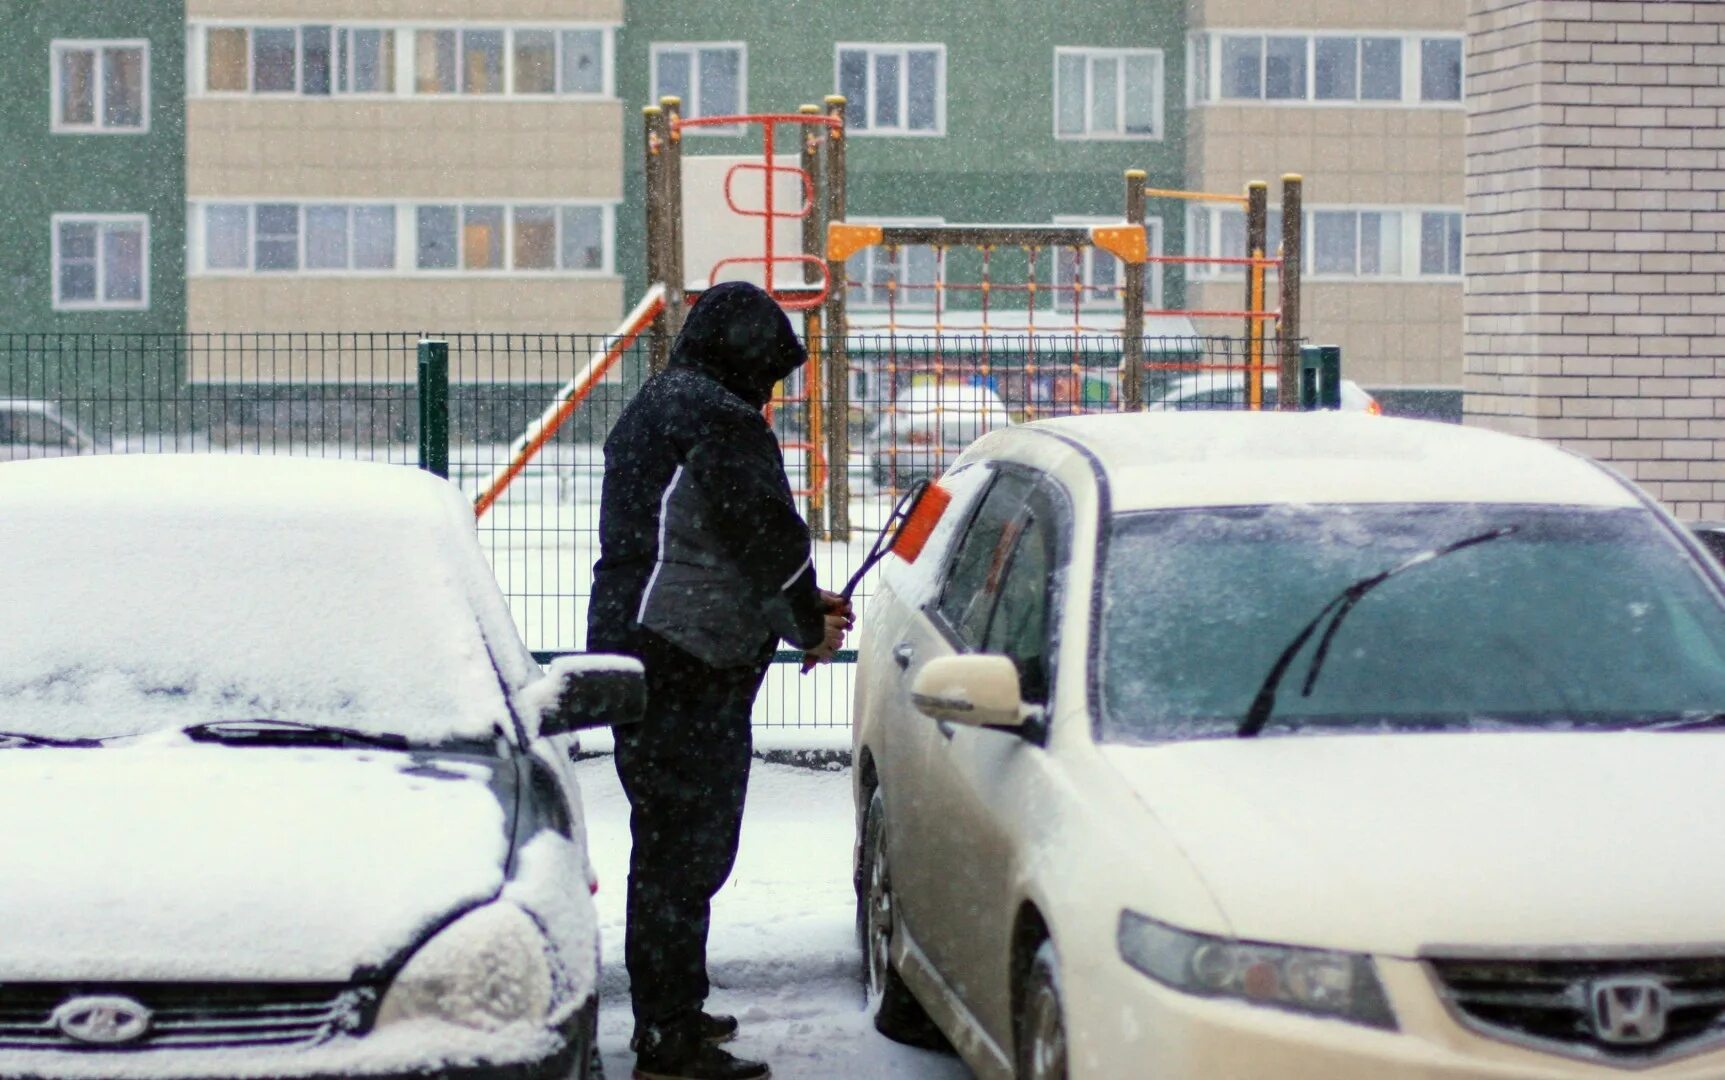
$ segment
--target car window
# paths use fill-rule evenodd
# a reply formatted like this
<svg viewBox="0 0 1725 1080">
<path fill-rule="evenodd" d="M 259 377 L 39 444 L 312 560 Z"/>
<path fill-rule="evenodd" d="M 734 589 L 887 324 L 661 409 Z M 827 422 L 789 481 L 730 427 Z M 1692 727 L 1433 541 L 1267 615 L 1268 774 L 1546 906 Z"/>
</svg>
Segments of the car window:
<svg viewBox="0 0 1725 1080">
<path fill-rule="evenodd" d="M 1029 479 L 1010 473 L 1002 475 L 985 495 L 964 537 L 960 542 L 937 608 L 945 623 L 968 645 L 979 644 L 1022 523 L 1022 513 L 1031 485 Z"/>
<path fill-rule="evenodd" d="M 1018 670 L 1023 700 L 1039 704 L 1047 702 L 1048 683 L 1046 658 L 1051 580 L 1055 562 L 1051 523 L 1033 514 L 1025 516 L 1017 545 L 1010 557 L 992 616 L 982 642 L 982 652 L 1010 656 Z"/>
<path fill-rule="evenodd" d="M 5 440 L 18 444 L 45 446 L 61 446 L 67 443 L 70 435 L 60 424 L 39 413 L 11 413 L 0 418 L 0 422 L 9 422 L 4 430 Z"/>
</svg>

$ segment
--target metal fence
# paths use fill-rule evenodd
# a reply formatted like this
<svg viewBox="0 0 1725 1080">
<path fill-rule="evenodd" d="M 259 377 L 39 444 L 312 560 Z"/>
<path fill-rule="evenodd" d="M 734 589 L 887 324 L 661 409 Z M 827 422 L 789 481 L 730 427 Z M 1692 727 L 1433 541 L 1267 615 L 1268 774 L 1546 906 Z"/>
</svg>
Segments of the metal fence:
<svg viewBox="0 0 1725 1080">
<path fill-rule="evenodd" d="M 419 464 L 421 427 L 418 351 L 422 337 L 448 341 L 448 457 L 451 480 L 474 498 L 510 459 L 510 445 L 541 413 L 559 386 L 609 342 L 597 335 L 375 333 L 114 335 L 0 334 L 0 460 L 80 453 L 174 453 L 284 454 Z M 998 426 L 1051 416 L 1115 410 L 1120 403 L 1120 340 L 1101 337 L 851 335 L 846 344 L 848 399 L 843 416 L 833 415 L 817 386 L 794 377 L 769 414 L 786 450 L 787 471 L 816 528 L 817 567 L 830 588 L 850 576 L 901 489 L 919 476 L 938 475 L 972 439 Z M 527 643 L 541 655 L 581 649 L 597 529 L 604 437 L 647 369 L 646 340 L 627 348 L 621 360 L 478 522 L 478 533 Z M 1241 338 L 1172 338 L 1145 342 L 1147 408 L 1245 408 L 1263 391 L 1248 372 Z M 801 677 L 793 654 L 781 654 L 756 715 L 757 729 L 847 729 L 854 667 L 841 662 Z M 836 472 L 847 489 L 852 534 L 832 539 L 821 523 Z M 826 461 L 821 430 L 841 422 L 849 433 L 847 461 Z M 868 605 L 869 581 L 859 591 L 859 608 Z"/>
</svg>

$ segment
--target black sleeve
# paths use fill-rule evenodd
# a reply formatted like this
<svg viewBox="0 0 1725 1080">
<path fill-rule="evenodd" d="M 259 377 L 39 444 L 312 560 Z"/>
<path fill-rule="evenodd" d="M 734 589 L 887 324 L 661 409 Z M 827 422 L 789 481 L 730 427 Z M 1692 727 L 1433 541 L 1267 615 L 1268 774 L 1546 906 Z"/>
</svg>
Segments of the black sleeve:
<svg viewBox="0 0 1725 1080">
<path fill-rule="evenodd" d="M 719 541 L 737 561 L 777 634 L 798 648 L 814 648 L 824 639 L 824 609 L 816 584 L 808 526 L 796 508 L 776 442 L 763 416 L 744 407 L 718 409 L 702 427 L 686 456 L 688 471 L 703 493 Z"/>
</svg>

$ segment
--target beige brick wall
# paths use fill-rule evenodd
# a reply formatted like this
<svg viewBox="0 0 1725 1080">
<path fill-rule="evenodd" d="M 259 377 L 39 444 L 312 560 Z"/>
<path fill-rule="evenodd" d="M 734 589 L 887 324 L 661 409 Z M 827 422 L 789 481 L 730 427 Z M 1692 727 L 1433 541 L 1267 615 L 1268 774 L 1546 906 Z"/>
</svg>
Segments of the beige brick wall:
<svg viewBox="0 0 1725 1080">
<path fill-rule="evenodd" d="M 1725 3 L 1593 2 L 1586 0 L 1474 0 L 1469 20 L 1468 254 L 1464 390 L 1468 422 L 1551 438 L 1615 465 L 1686 516 L 1725 517 L 1725 298 L 1718 294 L 1725 258 L 1721 247 L 1725 88 Z"/>
<path fill-rule="evenodd" d="M 531 101 L 295 99 L 195 98 L 187 102 L 187 188 L 191 198 L 250 196 L 353 198 L 482 197 L 518 199 L 620 199 L 622 194 L 622 105 L 616 101 Z"/>
</svg>

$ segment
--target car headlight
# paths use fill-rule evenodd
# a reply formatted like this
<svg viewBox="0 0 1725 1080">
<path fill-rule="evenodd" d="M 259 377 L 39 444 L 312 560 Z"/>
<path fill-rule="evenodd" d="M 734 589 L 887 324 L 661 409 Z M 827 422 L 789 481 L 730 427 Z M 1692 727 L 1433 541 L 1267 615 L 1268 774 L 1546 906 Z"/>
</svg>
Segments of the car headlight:
<svg viewBox="0 0 1725 1080">
<path fill-rule="evenodd" d="M 552 1001 L 552 975 L 544 936 L 537 923 L 519 905 L 497 901 L 468 913 L 434 936 L 413 955 L 394 980 L 381 1005 L 377 1022 L 379 1026 L 416 1019 L 431 1019 L 483 1031 L 495 1031 L 520 1022 L 544 1023 Z"/>
<path fill-rule="evenodd" d="M 1117 934 L 1119 954 L 1131 967 L 1177 990 L 1197 995 L 1224 997 L 1394 1030 L 1397 1022 L 1370 958 L 1365 955 L 1241 941 L 1186 932 L 1129 911 L 1121 912 Z"/>
</svg>

